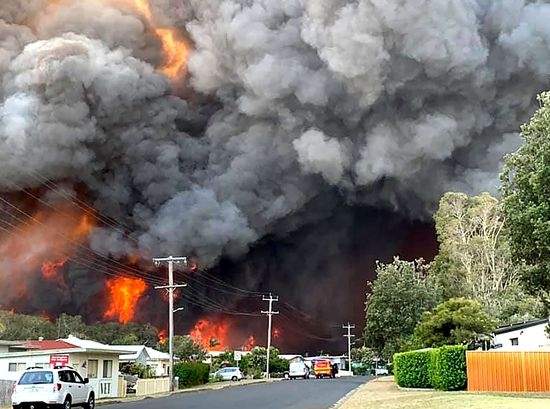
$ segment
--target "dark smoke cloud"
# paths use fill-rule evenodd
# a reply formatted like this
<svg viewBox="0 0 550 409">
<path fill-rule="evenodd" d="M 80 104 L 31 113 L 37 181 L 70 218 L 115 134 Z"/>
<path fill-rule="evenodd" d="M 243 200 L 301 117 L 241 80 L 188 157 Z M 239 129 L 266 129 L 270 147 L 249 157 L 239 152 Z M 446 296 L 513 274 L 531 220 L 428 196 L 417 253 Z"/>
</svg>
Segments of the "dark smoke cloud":
<svg viewBox="0 0 550 409">
<path fill-rule="evenodd" d="M 12 183 L 32 188 L 42 184 L 30 172 L 56 180 L 84 182 L 95 207 L 132 227 L 137 245 L 105 227 L 91 240 L 95 249 L 119 255 L 140 248 L 150 254 L 196 254 L 205 264 L 214 264 L 222 255 L 241 256 L 257 240 L 270 234 L 281 235 L 332 216 L 331 207 L 310 205 L 327 199 L 326 191 L 336 191 L 342 204 L 390 208 L 413 218 L 427 218 L 444 190 L 496 191 L 501 157 L 519 145 L 518 127 L 534 109 L 533 96 L 548 85 L 550 67 L 549 3 L 518 0 L 253 0 L 150 0 L 158 24 L 179 26 L 193 45 L 185 82 L 189 91 L 185 98 L 173 97 L 169 81 L 153 69 L 161 60 L 158 40 L 142 17 L 115 2 L 68 0 L 46 10 L 42 1 L 7 0 L 0 7 L 0 187 L 5 191 L 14 190 Z"/>
</svg>

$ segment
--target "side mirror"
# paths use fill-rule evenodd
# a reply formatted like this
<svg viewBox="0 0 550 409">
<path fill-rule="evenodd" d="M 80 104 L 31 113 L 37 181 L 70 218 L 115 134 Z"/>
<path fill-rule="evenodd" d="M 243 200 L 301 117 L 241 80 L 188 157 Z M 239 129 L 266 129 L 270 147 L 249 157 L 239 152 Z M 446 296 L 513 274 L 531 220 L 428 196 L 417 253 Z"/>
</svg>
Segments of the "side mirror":
<svg viewBox="0 0 550 409">
<path fill-rule="evenodd" d="M 84 378 L 84 384 L 88 384 L 89 382 L 89 378 Z"/>
</svg>

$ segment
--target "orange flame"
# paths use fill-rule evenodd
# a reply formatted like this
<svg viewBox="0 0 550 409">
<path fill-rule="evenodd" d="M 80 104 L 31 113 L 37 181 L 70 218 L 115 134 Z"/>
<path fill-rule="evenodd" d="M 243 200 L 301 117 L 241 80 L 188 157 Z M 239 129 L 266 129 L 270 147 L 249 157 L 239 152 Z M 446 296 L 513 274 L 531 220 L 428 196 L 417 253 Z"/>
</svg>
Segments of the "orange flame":
<svg viewBox="0 0 550 409">
<path fill-rule="evenodd" d="M 243 348 L 244 351 L 251 351 L 256 345 L 256 341 L 254 336 L 252 335 L 250 335 L 247 339 Z"/>
<path fill-rule="evenodd" d="M 154 29 L 155 33 L 161 42 L 164 58 L 162 66 L 158 68 L 162 73 L 171 79 L 175 79 L 181 75 L 185 70 L 189 54 L 189 47 L 176 28 L 170 27 L 160 27 L 156 22 L 150 5 L 149 0 L 103 0 L 116 3 L 126 3 L 142 16 L 150 26 Z"/>
<path fill-rule="evenodd" d="M 62 258 L 55 261 L 45 261 L 42 265 L 41 269 L 43 278 L 50 280 L 53 280 L 59 277 L 59 269 L 64 266 L 68 259 L 66 256 Z"/>
<path fill-rule="evenodd" d="M 104 318 L 109 319 L 115 319 L 122 323 L 127 323 L 133 320 L 136 312 L 136 308 L 139 301 L 147 289 L 147 285 L 145 281 L 139 278 L 121 277 L 117 277 L 107 281 L 108 301 L 108 306 L 104 313 Z"/>
<path fill-rule="evenodd" d="M 189 335 L 195 342 L 207 350 L 225 350 L 229 347 L 228 338 L 229 324 L 223 321 L 217 323 L 207 319 L 200 319 L 194 326 Z"/>
<path fill-rule="evenodd" d="M 168 338 L 167 331 L 165 330 L 160 330 L 158 334 L 159 343 L 161 344 L 165 344 L 167 341 L 167 336 Z"/>
</svg>

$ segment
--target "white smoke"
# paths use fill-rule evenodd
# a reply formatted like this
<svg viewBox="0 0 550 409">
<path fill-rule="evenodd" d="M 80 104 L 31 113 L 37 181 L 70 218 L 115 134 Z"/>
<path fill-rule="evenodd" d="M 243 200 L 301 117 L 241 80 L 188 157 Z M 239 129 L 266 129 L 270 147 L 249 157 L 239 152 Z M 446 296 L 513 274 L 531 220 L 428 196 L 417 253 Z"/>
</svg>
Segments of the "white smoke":
<svg viewBox="0 0 550 409">
<path fill-rule="evenodd" d="M 193 45 L 186 77 L 181 79 L 186 97 L 171 96 L 170 82 L 154 69 L 163 60 L 159 40 L 144 18 L 121 1 L 68 0 L 46 7 L 44 1 L 4 0 L 0 8 L 0 186 L 4 192 L 18 190 L 12 186 L 36 187 L 43 183 L 35 176 L 86 184 L 95 207 L 131 227 L 138 245 L 149 252 L 197 254 L 205 263 L 214 263 L 222 254 L 242 255 L 252 243 L 271 233 L 282 234 L 328 216 L 326 208 L 305 206 L 328 199 L 325 192 L 336 189 L 342 201 L 357 206 L 371 205 L 393 208 L 414 218 L 426 218 L 443 192 L 454 188 L 471 193 L 497 189 L 501 156 L 517 147 L 519 126 L 535 110 L 534 95 L 549 85 L 550 5 L 543 1 L 501 0 L 150 0 L 156 21 L 179 27 Z M 118 254 L 130 251 L 137 245 L 105 227 L 92 242 L 96 248 Z"/>
</svg>

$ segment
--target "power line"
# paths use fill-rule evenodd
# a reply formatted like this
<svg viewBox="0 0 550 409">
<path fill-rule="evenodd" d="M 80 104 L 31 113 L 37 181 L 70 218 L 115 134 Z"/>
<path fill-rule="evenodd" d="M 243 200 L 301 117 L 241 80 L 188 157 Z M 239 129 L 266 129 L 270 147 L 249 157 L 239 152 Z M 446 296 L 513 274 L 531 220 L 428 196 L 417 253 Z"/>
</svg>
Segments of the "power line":
<svg viewBox="0 0 550 409">
<path fill-rule="evenodd" d="M 272 330 L 272 316 L 280 313 L 277 311 L 273 311 L 273 303 L 278 301 L 280 299 L 276 296 L 274 297 L 270 292 L 269 297 L 263 296 L 262 300 L 268 302 L 268 311 L 261 311 L 261 314 L 267 315 L 268 319 L 268 324 L 267 347 L 267 356 L 266 369 L 267 379 L 271 378 L 270 377 L 270 373 L 269 369 L 270 365 L 270 353 Z"/>
<path fill-rule="evenodd" d="M 136 275 L 144 278 L 149 276 L 156 280 L 157 277 L 132 267 L 124 264 L 90 248 L 81 244 L 80 242 L 59 232 L 54 230 L 55 234 L 74 244 L 75 246 L 95 255 L 105 259 L 104 263 L 112 263 L 116 265 L 118 269 L 132 275 Z M 0 210 L 9 215 L 20 222 L 30 226 L 28 219 L 42 226 L 45 226 L 45 224 L 33 216 L 22 210 L 17 206 L 1 197 L 0 196 L 0 201 L 6 204 L 28 218 L 26 219 L 16 216 L 0 206 Z"/>
</svg>

